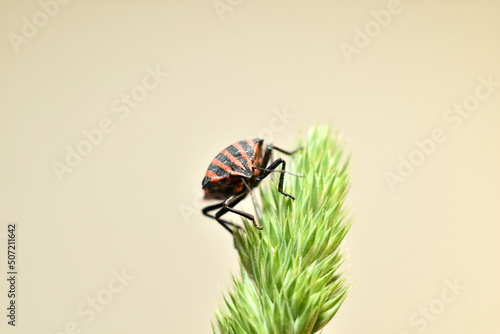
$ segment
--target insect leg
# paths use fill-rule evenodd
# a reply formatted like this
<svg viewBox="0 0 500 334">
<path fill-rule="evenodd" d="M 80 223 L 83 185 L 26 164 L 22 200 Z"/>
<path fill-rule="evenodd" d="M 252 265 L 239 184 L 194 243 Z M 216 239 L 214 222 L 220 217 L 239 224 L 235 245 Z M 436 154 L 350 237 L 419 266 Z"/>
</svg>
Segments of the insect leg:
<svg viewBox="0 0 500 334">
<path fill-rule="evenodd" d="M 276 160 L 271 164 L 257 177 L 256 181 L 260 181 L 269 175 L 275 169 L 280 165 L 282 165 L 281 171 L 285 171 L 286 166 L 286 162 L 282 159 L 280 158 Z M 282 194 L 289 197 L 293 200 L 295 200 L 295 198 L 289 194 L 283 191 L 284 173 L 280 173 L 280 177 L 279 182 L 278 191 Z"/>
<path fill-rule="evenodd" d="M 222 208 L 225 202 L 221 202 L 221 203 L 205 207 L 202 211 L 202 213 L 206 216 L 216 220 L 219 223 L 228 231 L 232 234 L 234 234 L 233 233 L 232 229 L 228 226 L 236 227 L 241 229 L 241 227 L 225 220 L 216 218 L 214 215 L 208 214 L 208 212 L 218 209 Z M 236 206 L 237 203 L 232 204 Z"/>
<path fill-rule="evenodd" d="M 303 149 L 304 148 L 300 147 L 295 150 L 290 152 L 274 146 L 273 145 L 272 143 L 271 143 L 266 146 L 266 150 L 264 156 L 262 164 L 262 168 L 266 168 L 267 165 L 272 156 L 272 151 L 273 149 L 278 151 L 284 154 L 288 155 L 292 155 Z"/>
<path fill-rule="evenodd" d="M 272 153 L 272 148 L 273 148 L 272 144 L 268 144 L 266 147 L 265 153 L 264 156 L 262 163 L 262 168 L 266 168 L 267 164 L 268 164 L 270 159 L 271 159 Z"/>
<path fill-rule="evenodd" d="M 274 146 L 271 144 L 267 146 L 270 147 L 270 148 L 278 151 L 284 154 L 288 155 L 292 155 L 298 152 L 298 151 L 303 149 L 303 147 L 300 147 L 295 150 L 290 152 Z"/>
<path fill-rule="evenodd" d="M 254 225 L 257 229 L 261 230 L 264 228 L 259 225 L 258 224 L 253 216 L 243 211 L 239 210 L 233 208 L 233 206 L 240 202 L 243 198 L 247 195 L 248 191 L 245 191 L 241 193 L 230 197 L 223 203 L 223 208 L 216 213 L 215 218 L 218 219 L 224 214 L 228 212 L 228 211 L 239 215 L 243 217 L 252 221 Z"/>
</svg>

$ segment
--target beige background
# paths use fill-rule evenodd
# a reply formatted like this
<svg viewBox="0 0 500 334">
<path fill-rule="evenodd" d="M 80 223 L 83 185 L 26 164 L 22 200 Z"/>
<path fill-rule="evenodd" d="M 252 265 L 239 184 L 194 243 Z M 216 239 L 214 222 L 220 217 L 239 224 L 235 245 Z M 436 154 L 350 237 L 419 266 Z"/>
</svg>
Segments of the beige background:
<svg viewBox="0 0 500 334">
<path fill-rule="evenodd" d="M 345 134 L 353 155 L 353 184 L 349 200 L 356 218 L 346 242 L 353 288 L 343 307 L 323 333 L 424 333 L 487 334 L 500 333 L 499 243 L 500 153 L 500 87 L 496 87 L 459 126 L 442 118 L 450 107 L 472 100 L 481 77 L 500 82 L 500 3 L 496 1 L 401 1 L 387 26 L 372 32 L 371 42 L 348 60 L 341 51 L 341 42 L 354 44 L 356 28 L 378 29 L 371 12 L 391 7 L 390 1 L 219 1 L 228 10 L 219 15 L 212 1 L 74 1 L 49 8 L 54 17 L 45 16 L 38 1 L 0 1 L 1 24 L 0 141 L 0 267 L 6 272 L 5 234 L 8 221 L 19 222 L 18 327 L 11 329 L 2 310 L 1 333 L 59 333 L 63 332 L 100 333 L 209 333 L 213 307 L 222 299 L 220 291 L 230 286 L 230 273 L 239 269 L 231 237 L 214 222 L 200 216 L 200 184 L 207 166 L 218 151 L 237 140 L 261 135 L 282 147 L 293 147 L 299 130 L 331 120 Z M 400 156 L 418 158 L 416 140 L 428 139 L 436 128 L 442 129 L 447 139 L 392 192 L 384 173 L 397 171 Z M 51 164 L 65 162 L 68 146 L 74 149 L 86 138 L 81 131 L 94 129 L 106 118 L 114 127 L 78 166 L 58 180 Z M 144 76 L 157 67 L 168 75 L 124 118 L 121 94 L 140 94 Z M 24 20 L 41 25 L 16 48 L 8 39 L 23 33 Z M 92 319 L 88 301 L 94 298 L 106 303 Z M 6 280 L 0 280 L 1 309 L 6 305 Z M 132 278 L 123 285 L 113 278 L 122 270 Z M 459 283 L 458 297 L 448 290 L 446 281 Z M 419 314 L 431 308 L 429 320 Z M 149 89 L 155 81 L 146 79 Z"/>
</svg>

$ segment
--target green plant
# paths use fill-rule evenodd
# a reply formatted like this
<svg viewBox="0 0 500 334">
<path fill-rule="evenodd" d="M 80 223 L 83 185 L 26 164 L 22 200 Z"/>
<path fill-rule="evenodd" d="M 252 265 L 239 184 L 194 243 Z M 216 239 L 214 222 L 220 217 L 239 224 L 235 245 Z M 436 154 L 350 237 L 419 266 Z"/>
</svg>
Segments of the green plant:
<svg viewBox="0 0 500 334">
<path fill-rule="evenodd" d="M 234 290 L 224 297 L 226 307 L 216 310 L 216 323 L 212 323 L 213 333 L 247 333 L 252 334 L 277 333 L 315 333 L 322 329 L 334 316 L 345 299 L 350 286 L 346 281 L 346 274 L 338 270 L 345 258 L 340 246 L 352 223 L 343 204 L 349 187 L 348 165 L 349 159 L 343 156 L 344 143 L 338 134 L 332 135 L 329 127 L 311 127 L 305 146 L 300 139 L 298 144 L 305 148 L 291 158 L 287 169 L 305 175 L 302 179 L 288 175 L 285 179 L 284 190 L 297 198 L 294 202 L 279 193 L 274 182 L 260 188 L 262 200 L 261 210 L 263 231 L 256 230 L 247 220 L 243 221 L 247 233 L 235 232 L 235 240 L 241 263 L 241 279 L 233 276 Z"/>
</svg>

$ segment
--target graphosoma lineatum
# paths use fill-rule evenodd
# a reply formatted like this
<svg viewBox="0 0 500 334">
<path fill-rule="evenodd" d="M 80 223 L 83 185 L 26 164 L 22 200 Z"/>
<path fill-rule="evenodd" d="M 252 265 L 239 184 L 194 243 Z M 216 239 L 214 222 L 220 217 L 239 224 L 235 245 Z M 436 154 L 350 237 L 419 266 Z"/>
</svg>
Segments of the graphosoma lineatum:
<svg viewBox="0 0 500 334">
<path fill-rule="evenodd" d="M 262 148 L 265 140 L 257 138 L 239 141 L 227 147 L 218 154 L 212 161 L 208 168 L 202 183 L 202 188 L 205 193 L 205 199 L 215 199 L 222 200 L 221 203 L 205 207 L 202 211 L 204 215 L 214 219 L 222 225 L 228 231 L 233 234 L 231 227 L 241 227 L 220 218 L 229 211 L 251 220 L 256 228 L 263 229 L 256 221 L 254 216 L 245 212 L 232 208 L 247 196 L 251 191 L 262 180 L 274 171 L 281 172 L 277 191 L 293 200 L 296 198 L 283 191 L 283 186 L 286 163 L 281 157 L 268 165 L 272 155 L 272 150 L 276 150 L 285 154 L 290 155 L 296 153 L 298 149 L 292 152 L 285 151 L 270 144 L 266 146 L 265 153 Z M 208 212 L 219 209 L 214 216 L 207 213 Z M 281 171 L 276 169 L 281 165 Z M 297 177 L 302 175 L 295 174 Z"/>
</svg>

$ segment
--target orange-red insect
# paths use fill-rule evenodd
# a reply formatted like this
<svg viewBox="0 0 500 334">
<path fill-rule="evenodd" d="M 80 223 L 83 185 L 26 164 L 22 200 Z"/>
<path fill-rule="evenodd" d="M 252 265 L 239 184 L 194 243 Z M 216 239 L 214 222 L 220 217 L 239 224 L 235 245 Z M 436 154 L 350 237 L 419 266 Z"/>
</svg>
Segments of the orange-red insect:
<svg viewBox="0 0 500 334">
<path fill-rule="evenodd" d="M 253 139 L 241 140 L 227 147 L 218 154 L 212 161 L 208 168 L 202 183 L 202 187 L 205 193 L 205 199 L 216 199 L 223 200 L 221 203 L 209 206 L 202 210 L 203 214 L 214 219 L 232 234 L 233 232 L 230 227 L 241 227 L 220 218 L 228 212 L 232 212 L 248 219 L 252 221 L 256 228 L 263 229 L 257 222 L 254 216 L 245 212 L 232 208 L 249 194 L 252 188 L 257 187 L 258 183 L 274 171 L 281 172 L 277 191 L 293 200 L 296 198 L 283 191 L 283 186 L 286 163 L 283 159 L 279 158 L 267 166 L 271 158 L 273 149 L 288 155 L 294 154 L 298 151 L 288 152 L 269 144 L 266 147 L 265 152 L 263 152 L 263 139 L 255 138 Z M 219 209 L 214 216 L 207 213 L 208 212 Z M 281 165 L 281 171 L 276 169 Z M 298 176 L 301 176 L 297 174 L 289 173 Z"/>
</svg>

